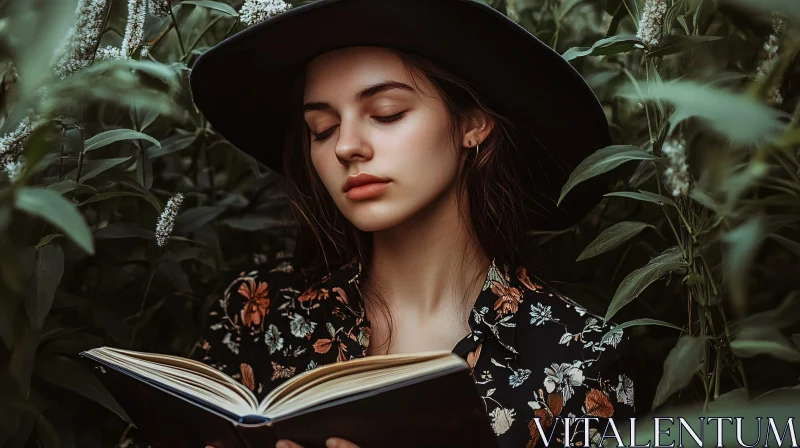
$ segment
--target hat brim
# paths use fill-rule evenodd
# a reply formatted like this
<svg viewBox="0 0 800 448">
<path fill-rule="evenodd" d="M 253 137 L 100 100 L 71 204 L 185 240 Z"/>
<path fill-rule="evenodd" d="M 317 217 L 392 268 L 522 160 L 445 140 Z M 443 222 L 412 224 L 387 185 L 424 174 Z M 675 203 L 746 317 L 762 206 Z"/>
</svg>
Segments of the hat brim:
<svg viewBox="0 0 800 448">
<path fill-rule="evenodd" d="M 349 46 L 384 46 L 419 55 L 428 59 L 471 84 L 494 111 L 508 118 L 529 137 L 523 144 L 529 146 L 530 139 L 540 142 L 537 148 L 518 148 L 525 159 L 522 163 L 537 209 L 531 227 L 542 230 L 565 228 L 584 216 L 602 197 L 597 181 L 579 185 L 558 208 L 556 202 L 561 188 L 576 165 L 592 152 L 611 144 L 606 116 L 595 95 L 577 71 L 557 53 L 526 30 L 489 6 L 473 0 L 320 0 L 284 12 L 228 38 L 199 57 L 191 71 L 190 84 L 193 101 L 215 129 L 230 142 L 274 170 L 281 173 L 287 116 L 289 85 L 308 61 L 325 52 Z"/>
</svg>

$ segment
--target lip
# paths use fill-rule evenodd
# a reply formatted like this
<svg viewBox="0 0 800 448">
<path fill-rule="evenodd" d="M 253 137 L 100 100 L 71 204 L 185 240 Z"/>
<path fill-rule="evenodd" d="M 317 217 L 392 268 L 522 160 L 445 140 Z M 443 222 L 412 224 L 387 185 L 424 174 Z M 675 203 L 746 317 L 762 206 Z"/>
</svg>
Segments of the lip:
<svg viewBox="0 0 800 448">
<path fill-rule="evenodd" d="M 343 190 L 348 198 L 352 200 L 362 200 L 371 198 L 381 194 L 391 180 L 384 177 L 375 176 L 367 173 L 360 173 L 357 175 L 348 177 L 343 186 Z"/>
</svg>

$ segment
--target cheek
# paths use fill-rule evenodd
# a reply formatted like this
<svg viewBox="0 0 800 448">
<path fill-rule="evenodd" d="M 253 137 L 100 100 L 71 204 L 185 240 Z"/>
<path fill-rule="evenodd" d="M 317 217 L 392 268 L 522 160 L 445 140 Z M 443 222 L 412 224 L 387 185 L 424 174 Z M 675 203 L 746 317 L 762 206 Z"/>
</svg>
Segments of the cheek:
<svg viewBox="0 0 800 448">
<path fill-rule="evenodd" d="M 339 180 L 336 176 L 336 166 L 338 163 L 335 158 L 327 157 L 325 153 L 321 150 L 315 149 L 310 151 L 310 156 L 313 167 L 329 192 L 336 188 L 336 184 Z"/>
<path fill-rule="evenodd" d="M 438 135 L 429 133 L 423 137 L 417 135 L 415 144 L 407 145 L 395 158 L 395 166 L 403 170 L 403 177 L 406 182 L 405 186 L 416 191 L 423 196 L 435 195 L 453 182 L 457 174 L 459 159 L 447 135 Z"/>
</svg>

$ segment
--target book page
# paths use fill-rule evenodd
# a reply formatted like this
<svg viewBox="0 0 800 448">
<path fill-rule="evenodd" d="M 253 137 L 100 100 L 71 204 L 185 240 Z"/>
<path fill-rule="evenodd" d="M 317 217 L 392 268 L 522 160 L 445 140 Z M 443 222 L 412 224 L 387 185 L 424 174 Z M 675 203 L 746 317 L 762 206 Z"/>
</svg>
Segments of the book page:
<svg viewBox="0 0 800 448">
<path fill-rule="evenodd" d="M 382 367 L 403 365 L 410 363 L 416 363 L 431 359 L 445 357 L 452 354 L 448 351 L 427 351 L 429 352 L 409 353 L 371 356 L 318 367 L 310 371 L 304 372 L 293 377 L 272 390 L 263 400 L 259 407 L 260 410 L 267 409 L 271 403 L 283 398 L 287 394 L 304 389 L 314 384 L 331 380 L 338 377 L 366 370 L 374 370 Z"/>
<path fill-rule="evenodd" d="M 242 384 L 217 370 L 194 360 L 167 355 L 138 352 L 107 347 L 89 350 L 85 353 L 105 362 L 146 378 L 190 396 L 196 397 L 237 415 L 242 416 L 257 413 L 258 402 L 254 394 Z"/>
<path fill-rule="evenodd" d="M 274 419 L 335 399 L 425 376 L 437 372 L 449 371 L 459 367 L 467 368 L 466 362 L 459 356 L 448 352 L 415 357 L 411 356 L 399 357 L 395 359 L 379 359 L 386 355 L 363 358 L 358 360 L 348 361 L 318 368 L 310 372 L 293 384 L 268 396 L 259 407 L 259 412 L 269 418 Z M 331 367 L 322 372 L 315 372 L 325 367 Z"/>
</svg>

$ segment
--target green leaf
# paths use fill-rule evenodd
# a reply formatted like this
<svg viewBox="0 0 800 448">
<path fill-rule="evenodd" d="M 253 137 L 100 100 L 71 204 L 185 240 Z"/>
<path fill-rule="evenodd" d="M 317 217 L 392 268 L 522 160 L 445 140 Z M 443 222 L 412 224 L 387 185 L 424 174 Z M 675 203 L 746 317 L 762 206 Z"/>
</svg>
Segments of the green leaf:
<svg viewBox="0 0 800 448">
<path fill-rule="evenodd" d="M 185 0 L 178 3 L 178 5 L 194 5 L 203 7 L 219 11 L 231 16 L 238 17 L 238 12 L 229 5 L 221 2 L 208 0 Z"/>
<path fill-rule="evenodd" d="M 670 119 L 670 135 L 679 124 L 690 117 L 697 117 L 717 132 L 732 140 L 735 144 L 746 145 L 765 140 L 778 140 L 786 125 L 781 121 L 783 113 L 744 95 L 689 81 L 674 81 L 666 84 L 647 83 L 643 93 L 631 86 L 620 90 L 620 95 L 638 101 L 645 99 L 664 101 L 675 105 L 675 110 Z"/>
<path fill-rule="evenodd" d="M 569 61 L 579 57 L 592 55 L 593 56 L 610 55 L 628 52 L 638 48 L 645 48 L 641 40 L 634 35 L 617 35 L 596 41 L 591 47 L 574 47 L 567 50 L 562 56 L 565 60 Z"/>
<path fill-rule="evenodd" d="M 723 37 L 715 36 L 683 35 L 668 35 L 661 39 L 658 44 L 649 50 L 646 57 L 661 57 L 686 51 L 710 42 L 721 40 Z"/>
<path fill-rule="evenodd" d="M 197 137 L 195 134 L 180 134 L 180 133 L 163 140 L 160 148 L 153 146 L 149 147 L 147 151 L 147 156 L 152 159 L 156 158 L 175 152 L 177 152 L 190 147 Z"/>
<path fill-rule="evenodd" d="M 781 359 L 793 362 L 800 362 L 800 352 L 777 328 L 769 326 L 752 326 L 743 328 L 738 332 L 735 338 L 730 345 L 732 352 L 737 356 L 748 358 L 758 355 L 766 354 Z"/>
<path fill-rule="evenodd" d="M 789 239 L 778 234 L 770 234 L 769 237 L 778 242 L 798 256 L 800 256 L 800 243 Z"/>
<path fill-rule="evenodd" d="M 153 205 L 149 197 L 141 193 L 136 192 L 122 191 L 112 191 L 108 192 L 105 192 L 91 197 L 78 204 L 78 207 L 91 203 L 97 202 L 117 197 L 137 197 L 145 200 L 151 205 Z M 154 205 L 155 210 L 160 213 L 162 210 Z"/>
<path fill-rule="evenodd" d="M 117 158 L 94 160 L 83 162 L 83 165 L 81 173 L 80 182 L 83 182 L 92 178 L 100 174 L 125 162 L 129 161 L 133 157 L 127 157 L 125 158 Z M 73 180 L 77 177 L 77 168 L 67 173 L 67 177 Z"/>
<path fill-rule="evenodd" d="M 740 310 L 744 310 L 747 295 L 748 273 L 756 252 L 765 237 L 765 226 L 763 220 L 760 216 L 755 216 L 733 229 L 723 236 L 723 240 L 726 244 L 724 248 L 723 267 L 724 277 L 728 284 L 731 294 L 732 304 Z"/>
<path fill-rule="evenodd" d="M 652 407 L 654 409 L 664 403 L 668 397 L 688 385 L 693 375 L 701 368 L 705 355 L 705 348 L 707 341 L 705 337 L 697 337 L 688 335 L 684 335 L 678 341 L 676 345 L 670 352 L 664 363 L 664 371 L 661 379 L 657 387 Z"/>
<path fill-rule="evenodd" d="M 83 217 L 78 211 L 74 204 L 64 198 L 55 191 L 39 187 L 24 187 L 16 190 L 15 199 L 15 208 L 22 211 L 45 220 L 54 226 L 62 230 L 64 234 L 89 254 L 94 254 L 94 243 L 89 229 Z"/>
<path fill-rule="evenodd" d="M 56 355 L 37 360 L 34 372 L 43 380 L 71 391 L 83 396 L 107 408 L 124 420 L 131 421 L 128 416 L 98 379 L 82 365 L 64 356 Z"/>
<path fill-rule="evenodd" d="M 597 151 L 590 155 L 579 164 L 571 174 L 568 180 L 562 189 L 558 202 L 559 204 L 570 190 L 580 183 L 584 181 L 614 169 L 624 163 L 629 161 L 640 160 L 658 160 L 662 159 L 637 147 L 626 145 L 612 145 Z"/>
<path fill-rule="evenodd" d="M 144 188 L 149 190 L 152 186 L 154 178 L 152 162 L 150 158 L 145 155 L 144 157 L 140 156 L 137 156 L 136 169 L 136 176 L 137 182 L 143 186 Z"/>
<path fill-rule="evenodd" d="M 652 225 L 640 222 L 623 221 L 615 224 L 601 232 L 582 252 L 579 256 L 576 261 L 580 261 L 586 259 L 596 256 L 614 249 L 630 239 L 642 231 L 646 227 L 654 228 Z"/>
<path fill-rule="evenodd" d="M 185 212 L 180 214 L 176 219 L 174 230 L 175 234 L 184 234 L 192 232 L 211 222 L 225 211 L 227 207 L 217 206 L 201 206 L 190 209 Z"/>
<path fill-rule="evenodd" d="M 64 270 L 64 253 L 59 245 L 49 244 L 36 250 L 36 262 L 35 273 L 31 280 L 31 288 L 26 300 L 25 307 L 32 328 L 41 330 L 45 319 L 51 308 L 56 290 L 61 280 Z"/>
<path fill-rule="evenodd" d="M 665 196 L 650 192 L 641 190 L 638 192 L 615 192 L 609 193 L 603 196 L 610 197 L 623 197 L 656 204 L 661 205 L 668 204 L 666 205 L 676 206 L 675 202 L 671 199 Z"/>
<path fill-rule="evenodd" d="M 89 185 L 80 184 L 71 179 L 64 179 L 56 183 L 49 185 L 47 188 L 62 194 L 77 190 L 80 192 L 87 192 L 97 194 L 97 190 L 93 187 Z"/>
<path fill-rule="evenodd" d="M 633 300 L 653 282 L 676 269 L 686 266 L 679 246 L 673 246 L 652 259 L 645 266 L 630 273 L 623 279 L 618 287 L 607 312 L 604 318 L 604 322 L 608 322 L 619 310 Z"/>
<path fill-rule="evenodd" d="M 135 108 L 136 113 L 137 125 L 136 127 L 143 131 L 159 117 L 159 111 L 157 110 L 145 108 Z M 133 116 L 133 113 L 130 114 Z"/>
<path fill-rule="evenodd" d="M 682 328 L 667 322 L 648 318 L 642 318 L 629 321 L 619 324 L 604 334 L 600 341 L 600 345 L 604 344 L 609 337 L 614 333 L 629 327 L 645 325 L 663 326 L 675 329 L 685 333 L 687 331 Z"/>
<path fill-rule="evenodd" d="M 120 183 L 121 185 L 126 186 L 138 192 L 144 200 L 147 200 L 160 214 L 163 210 L 163 205 L 159 199 L 150 191 L 144 188 L 134 180 L 120 172 L 108 172 L 103 175 L 103 179 L 109 179 Z"/>
<path fill-rule="evenodd" d="M 37 249 L 45 246 L 49 244 L 56 239 L 64 237 L 64 235 L 60 233 L 57 233 L 53 234 L 47 235 L 40 239 L 40 240 L 35 247 L 37 248 Z"/>
<path fill-rule="evenodd" d="M 110 224 L 95 231 L 94 235 L 97 240 L 130 238 L 155 239 L 154 231 L 144 229 L 132 222 L 119 222 Z"/>
<path fill-rule="evenodd" d="M 129 129 L 115 129 L 100 133 L 88 139 L 84 143 L 84 153 L 101 147 L 103 147 L 119 141 L 141 139 L 146 140 L 152 143 L 157 147 L 161 146 L 160 142 L 156 139 L 144 133 Z"/>
</svg>

